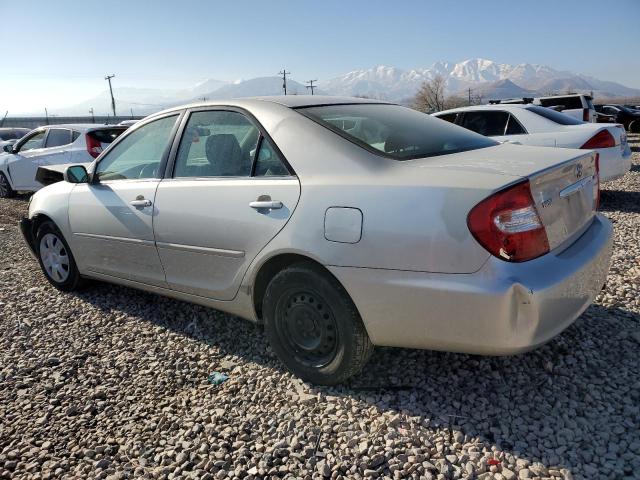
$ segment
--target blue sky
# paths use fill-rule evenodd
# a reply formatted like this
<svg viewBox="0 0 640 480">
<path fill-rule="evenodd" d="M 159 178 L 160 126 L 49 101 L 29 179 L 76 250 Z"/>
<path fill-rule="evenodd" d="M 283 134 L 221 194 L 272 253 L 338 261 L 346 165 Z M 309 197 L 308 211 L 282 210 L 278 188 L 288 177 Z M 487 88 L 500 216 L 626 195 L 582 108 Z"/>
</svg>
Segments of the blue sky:
<svg viewBox="0 0 640 480">
<path fill-rule="evenodd" d="M 426 67 L 439 60 L 458 61 L 479 56 L 503 63 L 538 63 L 640 88 L 640 0 L 583 0 L 381 1 L 336 1 L 232 0 L 128 1 L 0 0 L 2 63 L 0 70 L 0 110 L 17 111 L 71 105 L 105 90 L 104 74 L 115 73 L 114 86 L 165 88 L 186 88 L 207 78 L 231 80 L 276 74 L 284 65 L 299 82 L 313 78 L 323 80 L 352 70 L 382 64 L 405 68 Z"/>
</svg>

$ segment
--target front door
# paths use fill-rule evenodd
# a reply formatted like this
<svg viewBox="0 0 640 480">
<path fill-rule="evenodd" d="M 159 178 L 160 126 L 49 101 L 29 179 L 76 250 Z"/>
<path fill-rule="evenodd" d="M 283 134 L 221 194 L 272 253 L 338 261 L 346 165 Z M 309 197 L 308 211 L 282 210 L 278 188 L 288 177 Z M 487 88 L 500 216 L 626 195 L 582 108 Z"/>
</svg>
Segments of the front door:
<svg viewBox="0 0 640 480">
<path fill-rule="evenodd" d="M 173 138 L 179 115 L 175 114 L 153 121 L 135 129 L 120 140 L 96 165 L 93 182 L 86 184 L 78 184 L 71 193 L 69 203 L 69 214 L 70 226 L 73 233 L 72 248 L 81 271 L 94 272 L 158 286 L 166 286 L 164 272 L 155 246 L 153 223 L 158 211 L 154 202 L 163 164 L 168 154 L 170 143 Z"/>
<path fill-rule="evenodd" d="M 221 300 L 232 300 L 238 291 L 241 280 L 249 265 L 259 252 L 286 224 L 297 204 L 300 193 L 299 181 L 286 166 L 276 148 L 243 113 L 236 111 L 210 110 L 192 112 L 185 128 L 177 153 L 172 177 L 161 181 L 156 194 L 157 215 L 154 224 L 156 243 L 169 285 L 173 289 L 188 293 Z"/>
<path fill-rule="evenodd" d="M 47 131 L 43 129 L 35 132 L 22 139 L 16 146 L 17 152 L 12 155 L 7 164 L 9 174 L 14 190 L 26 190 L 31 191 L 39 189 L 42 185 L 38 183 L 35 179 L 36 172 L 39 165 L 39 156 L 46 151 L 44 143 Z"/>
</svg>

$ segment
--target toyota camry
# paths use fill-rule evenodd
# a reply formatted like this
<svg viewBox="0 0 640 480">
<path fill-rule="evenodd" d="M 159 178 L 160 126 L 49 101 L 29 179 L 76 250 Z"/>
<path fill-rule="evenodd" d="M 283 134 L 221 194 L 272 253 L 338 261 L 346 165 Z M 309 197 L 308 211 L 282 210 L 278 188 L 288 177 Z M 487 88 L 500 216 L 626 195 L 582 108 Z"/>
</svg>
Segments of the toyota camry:
<svg viewBox="0 0 640 480">
<path fill-rule="evenodd" d="M 290 371 L 306 380 L 321 384 L 339 384 L 363 368 L 375 344 L 491 355 L 514 354 L 532 349 L 559 334 L 588 307 L 605 282 L 611 256 L 612 226 L 597 210 L 599 197 L 598 154 L 592 151 L 504 145 L 461 127 L 402 106 L 364 99 L 311 96 L 287 96 L 203 103 L 174 108 L 143 119 L 114 141 L 90 166 L 69 165 L 62 180 L 34 193 L 21 229 L 47 280 L 62 291 L 76 290 L 87 278 L 112 282 L 205 305 L 263 324 L 272 348 Z"/>
</svg>

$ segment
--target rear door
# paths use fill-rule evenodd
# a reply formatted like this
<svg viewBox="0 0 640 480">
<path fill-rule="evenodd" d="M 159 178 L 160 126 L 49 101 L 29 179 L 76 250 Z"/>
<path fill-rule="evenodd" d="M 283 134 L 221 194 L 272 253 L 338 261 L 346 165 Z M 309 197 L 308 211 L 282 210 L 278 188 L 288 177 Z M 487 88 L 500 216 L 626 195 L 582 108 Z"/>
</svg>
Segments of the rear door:
<svg viewBox="0 0 640 480">
<path fill-rule="evenodd" d="M 258 253 L 285 225 L 296 207 L 300 193 L 299 182 L 287 165 L 277 148 L 264 133 L 258 124 L 243 111 L 232 109 L 205 109 L 192 112 L 187 121 L 179 144 L 176 148 L 175 161 L 169 177 L 160 182 L 156 196 L 157 215 L 154 224 L 156 243 L 170 289 L 221 300 L 229 300 L 234 298 L 248 266 Z"/>
<path fill-rule="evenodd" d="M 66 163 L 70 163 L 70 150 L 72 142 L 72 132 L 70 129 L 62 128 L 50 128 L 45 141 L 45 148 L 38 156 L 38 165 L 41 166 L 52 165 Z"/>
<path fill-rule="evenodd" d="M 94 272 L 158 286 L 166 286 L 164 272 L 154 243 L 153 222 L 159 211 L 155 204 L 156 192 L 172 140 L 178 125 L 179 114 L 173 113 L 144 124 L 125 137 L 100 159 L 96 166 L 93 181 L 88 184 L 78 184 L 71 193 L 69 201 L 69 218 L 72 234 L 72 248 L 82 271 Z"/>
<path fill-rule="evenodd" d="M 17 144 L 17 153 L 13 154 L 9 160 L 7 165 L 10 178 L 15 190 L 26 190 L 31 191 L 39 189 L 42 185 L 34 179 L 39 165 L 39 157 L 44 151 L 45 140 L 47 135 L 47 130 L 43 129 L 32 133 Z"/>
</svg>

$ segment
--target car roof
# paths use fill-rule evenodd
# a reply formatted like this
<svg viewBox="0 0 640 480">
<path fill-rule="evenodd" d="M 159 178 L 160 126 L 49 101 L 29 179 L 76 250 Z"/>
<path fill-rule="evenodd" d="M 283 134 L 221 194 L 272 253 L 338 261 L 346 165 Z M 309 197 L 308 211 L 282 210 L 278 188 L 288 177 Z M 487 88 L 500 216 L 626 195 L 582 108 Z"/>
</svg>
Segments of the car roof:
<svg viewBox="0 0 640 480">
<path fill-rule="evenodd" d="M 224 106 L 246 108 L 267 102 L 277 104 L 291 108 L 332 105 L 349 104 L 392 104 L 392 103 L 374 99 L 355 97 L 327 96 L 319 95 L 277 95 L 275 96 L 262 96 L 215 100 L 209 101 L 191 103 L 172 107 L 156 113 L 145 118 L 145 120 L 167 113 L 188 108 L 217 107 Z"/>
<path fill-rule="evenodd" d="M 52 125 L 47 125 L 39 126 L 33 130 L 40 129 L 63 128 L 80 130 L 83 131 L 87 131 L 96 129 L 113 128 L 125 128 L 125 126 L 121 125 L 94 124 L 93 124 L 56 124 Z"/>
<path fill-rule="evenodd" d="M 434 115 L 449 113 L 454 113 L 466 111 L 477 110 L 500 110 L 521 109 L 525 109 L 533 105 L 529 104 L 495 104 L 493 105 L 484 105 L 468 106 L 436 112 L 435 111 Z"/>
</svg>

